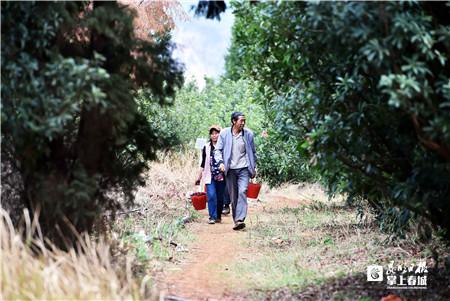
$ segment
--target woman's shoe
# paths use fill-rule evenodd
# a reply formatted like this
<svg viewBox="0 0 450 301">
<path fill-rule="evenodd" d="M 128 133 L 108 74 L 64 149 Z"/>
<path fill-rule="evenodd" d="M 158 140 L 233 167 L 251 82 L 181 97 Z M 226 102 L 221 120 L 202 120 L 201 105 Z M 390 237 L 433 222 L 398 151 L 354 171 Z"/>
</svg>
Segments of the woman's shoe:
<svg viewBox="0 0 450 301">
<path fill-rule="evenodd" d="M 225 206 L 223 210 L 222 209 L 222 214 L 226 214 L 225 215 L 230 213 L 230 207 L 229 206 Z"/>
</svg>

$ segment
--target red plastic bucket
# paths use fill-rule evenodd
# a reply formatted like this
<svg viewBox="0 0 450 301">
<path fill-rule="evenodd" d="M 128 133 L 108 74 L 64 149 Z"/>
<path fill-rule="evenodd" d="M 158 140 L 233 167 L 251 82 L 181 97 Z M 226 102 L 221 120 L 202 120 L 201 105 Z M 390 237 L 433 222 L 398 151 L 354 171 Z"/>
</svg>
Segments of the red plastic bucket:
<svg viewBox="0 0 450 301">
<path fill-rule="evenodd" d="M 254 199 L 258 198 L 259 193 L 261 188 L 261 184 L 259 183 L 255 183 L 249 182 L 248 186 L 247 195 L 248 198 L 254 198 Z"/>
<path fill-rule="evenodd" d="M 195 210 L 202 210 L 206 208 L 207 197 L 206 193 L 202 192 L 197 192 L 191 195 L 191 201 L 193 206 Z"/>
</svg>

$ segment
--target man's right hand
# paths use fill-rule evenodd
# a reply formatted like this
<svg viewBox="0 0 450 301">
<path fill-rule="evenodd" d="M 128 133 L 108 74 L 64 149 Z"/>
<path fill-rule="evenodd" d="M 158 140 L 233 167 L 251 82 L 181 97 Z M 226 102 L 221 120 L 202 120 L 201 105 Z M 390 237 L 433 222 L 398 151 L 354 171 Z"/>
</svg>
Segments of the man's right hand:
<svg viewBox="0 0 450 301">
<path fill-rule="evenodd" d="M 225 172 L 225 167 L 223 163 L 222 162 L 219 166 L 219 170 L 222 172 Z"/>
</svg>

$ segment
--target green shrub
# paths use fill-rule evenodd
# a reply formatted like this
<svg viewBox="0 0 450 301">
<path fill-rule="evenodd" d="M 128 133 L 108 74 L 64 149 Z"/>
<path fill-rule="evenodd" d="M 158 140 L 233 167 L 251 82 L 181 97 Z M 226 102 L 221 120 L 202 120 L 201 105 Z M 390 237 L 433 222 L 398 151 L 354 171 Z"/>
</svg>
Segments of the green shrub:
<svg viewBox="0 0 450 301">
<path fill-rule="evenodd" d="M 351 197 L 366 200 L 375 208 L 393 208 L 406 209 L 428 219 L 436 226 L 447 230 L 446 238 L 450 238 L 450 201 L 450 90 L 449 52 L 450 46 L 449 3 L 405 2 L 365 2 L 329 3 L 280 1 L 276 2 L 263 2 L 255 5 L 245 2 L 235 2 L 236 20 L 233 30 L 233 42 L 227 64 L 229 74 L 250 77 L 260 82 L 269 105 L 284 103 L 289 109 L 273 112 L 285 125 L 292 128 L 290 135 L 301 146 L 308 140 L 306 147 L 331 192 L 342 191 Z"/>
<path fill-rule="evenodd" d="M 271 186 L 278 186 L 284 183 L 315 182 L 320 179 L 316 170 L 308 164 L 309 157 L 305 154 L 298 151 L 298 144 L 295 139 L 283 137 L 275 131 L 268 131 L 267 137 L 258 136 L 256 142 L 258 159 L 257 168 L 257 176 L 265 181 Z"/>
</svg>

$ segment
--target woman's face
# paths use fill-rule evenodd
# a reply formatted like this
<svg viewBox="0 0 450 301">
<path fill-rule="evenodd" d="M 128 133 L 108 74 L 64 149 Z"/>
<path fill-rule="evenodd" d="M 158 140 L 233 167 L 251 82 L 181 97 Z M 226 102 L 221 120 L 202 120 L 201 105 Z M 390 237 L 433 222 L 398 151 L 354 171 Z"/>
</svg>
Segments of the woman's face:
<svg viewBox="0 0 450 301">
<path fill-rule="evenodd" d="M 214 130 L 213 130 L 210 135 L 211 141 L 215 143 L 216 142 L 217 142 L 219 136 L 219 132 L 218 132 Z"/>
</svg>

